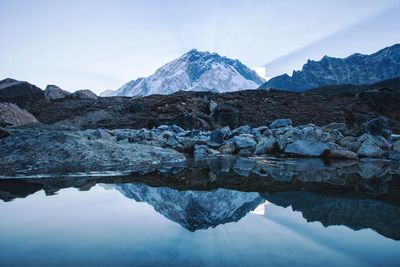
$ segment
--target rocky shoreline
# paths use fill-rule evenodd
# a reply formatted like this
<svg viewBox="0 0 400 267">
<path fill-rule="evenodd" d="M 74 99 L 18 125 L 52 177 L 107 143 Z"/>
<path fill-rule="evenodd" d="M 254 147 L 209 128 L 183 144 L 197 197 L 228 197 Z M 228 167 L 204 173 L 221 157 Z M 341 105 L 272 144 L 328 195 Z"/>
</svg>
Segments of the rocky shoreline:
<svg viewBox="0 0 400 267">
<path fill-rule="evenodd" d="M 4 174 L 14 176 L 20 171 L 44 172 L 93 171 L 105 170 L 110 167 L 116 168 L 137 165 L 147 165 L 183 161 L 192 157 L 196 160 L 222 155 L 233 155 L 241 157 L 313 157 L 329 159 L 357 160 L 361 158 L 376 158 L 396 161 L 400 161 L 400 136 L 393 134 L 389 128 L 389 122 L 384 116 L 370 120 L 362 125 L 362 134 L 356 135 L 343 124 L 334 122 L 322 127 L 311 124 L 294 126 L 290 119 L 276 119 L 268 126 L 252 127 L 244 125 L 232 130 L 227 126 L 213 131 L 185 130 L 175 125 L 164 125 L 151 129 L 120 129 L 110 130 L 106 129 L 76 130 L 65 129 L 61 127 L 39 125 L 27 127 L 1 129 L 0 134 L 0 157 L 2 161 L 0 165 L 0 171 Z"/>
</svg>

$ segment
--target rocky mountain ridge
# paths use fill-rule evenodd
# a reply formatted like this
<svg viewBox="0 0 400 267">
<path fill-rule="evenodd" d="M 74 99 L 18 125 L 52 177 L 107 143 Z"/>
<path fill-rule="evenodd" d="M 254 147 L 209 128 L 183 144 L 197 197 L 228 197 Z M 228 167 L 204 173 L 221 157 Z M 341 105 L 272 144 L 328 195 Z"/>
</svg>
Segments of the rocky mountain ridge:
<svg viewBox="0 0 400 267">
<path fill-rule="evenodd" d="M 303 66 L 302 70 L 293 72 L 292 76 L 285 74 L 272 78 L 261 86 L 260 89 L 267 89 L 271 88 L 294 92 L 302 92 L 313 88 L 330 85 L 351 84 L 358 85 L 375 83 L 383 80 L 400 77 L 400 44 L 396 44 L 369 55 L 365 55 L 357 53 L 345 58 L 337 58 L 325 56 L 319 61 L 314 61 L 310 60 Z"/>
</svg>

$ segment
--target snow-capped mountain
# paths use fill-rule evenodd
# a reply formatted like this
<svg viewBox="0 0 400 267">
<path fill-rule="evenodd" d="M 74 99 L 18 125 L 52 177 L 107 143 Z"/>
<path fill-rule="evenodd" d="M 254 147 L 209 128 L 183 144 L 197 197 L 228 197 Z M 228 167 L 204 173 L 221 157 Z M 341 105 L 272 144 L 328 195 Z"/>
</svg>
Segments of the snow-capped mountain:
<svg viewBox="0 0 400 267">
<path fill-rule="evenodd" d="M 170 220 L 178 223 L 182 226 L 191 231 L 195 231 L 199 229 L 205 229 L 229 222 L 235 222 L 239 220 L 251 211 L 253 211 L 260 204 L 265 201 L 258 193 L 242 192 L 232 190 L 220 189 L 209 191 L 180 191 L 170 188 L 152 187 L 142 184 L 118 184 L 114 187 L 125 196 L 140 202 L 146 202 L 152 206 L 158 212 Z"/>
<path fill-rule="evenodd" d="M 389 47 L 385 48 L 371 55 L 354 54 L 346 58 L 336 58 L 324 56 L 321 61 L 313 61 L 309 60 L 303 67 L 301 71 L 294 71 L 292 76 L 285 74 L 271 79 L 259 88 L 264 89 L 273 88 L 288 91 L 299 92 L 318 87 L 327 85 L 350 84 L 369 84 L 388 79 L 400 77 L 400 43 Z"/>
<path fill-rule="evenodd" d="M 194 49 L 160 68 L 151 76 L 130 81 L 117 90 L 113 95 L 122 96 L 144 96 L 152 94 L 170 94 L 179 91 L 204 91 L 227 92 L 235 91 L 245 89 L 257 89 L 264 81 L 256 72 L 250 69 L 239 61 L 223 57 L 215 53 L 201 52 Z"/>
</svg>

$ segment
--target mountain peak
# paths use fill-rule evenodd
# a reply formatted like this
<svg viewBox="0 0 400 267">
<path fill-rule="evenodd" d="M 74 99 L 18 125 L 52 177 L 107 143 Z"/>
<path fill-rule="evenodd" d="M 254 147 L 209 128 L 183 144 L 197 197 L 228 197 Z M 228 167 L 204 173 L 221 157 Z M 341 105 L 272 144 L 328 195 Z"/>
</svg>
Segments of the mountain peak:
<svg viewBox="0 0 400 267">
<path fill-rule="evenodd" d="M 211 53 L 207 51 L 199 51 L 196 49 L 192 49 L 178 58 L 166 64 L 160 68 L 153 74 L 148 77 L 130 81 L 117 90 L 113 95 L 124 96 L 143 96 L 153 94 L 170 94 L 179 91 L 203 91 L 228 92 L 246 89 L 257 89 L 264 81 L 261 77 L 238 60 L 231 59 L 221 56 L 216 53 Z"/>
<path fill-rule="evenodd" d="M 310 89 L 322 86 L 344 84 L 353 84 L 357 85 L 374 83 L 380 81 L 393 78 L 400 77 L 400 44 L 396 44 L 382 49 L 370 55 L 366 55 L 357 53 L 351 55 L 345 58 L 338 58 L 325 56 L 319 61 L 308 60 L 303 66 L 302 71 L 294 71 L 291 77 L 287 75 L 281 75 L 271 79 L 259 88 L 266 89 L 273 88 L 288 91 L 301 92 Z"/>
</svg>

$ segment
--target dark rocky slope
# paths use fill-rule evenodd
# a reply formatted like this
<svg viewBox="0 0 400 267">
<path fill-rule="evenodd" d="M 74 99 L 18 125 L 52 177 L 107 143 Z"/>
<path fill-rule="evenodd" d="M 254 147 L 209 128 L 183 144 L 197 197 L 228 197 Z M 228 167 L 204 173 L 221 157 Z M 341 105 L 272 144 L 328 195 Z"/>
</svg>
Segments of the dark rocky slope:
<svg viewBox="0 0 400 267">
<path fill-rule="evenodd" d="M 175 124 L 185 128 L 213 129 L 228 125 L 232 128 L 247 124 L 251 126 L 258 126 L 265 125 L 278 118 L 291 118 L 295 125 L 313 123 L 317 125 L 324 125 L 334 121 L 339 122 L 345 122 L 347 126 L 357 128 L 368 119 L 382 115 L 389 117 L 394 132 L 400 132 L 400 77 L 371 85 L 358 86 L 350 85 L 331 86 L 327 88 L 319 88 L 302 93 L 297 93 L 277 91 L 250 90 L 219 94 L 208 92 L 180 92 L 170 95 L 153 95 L 140 98 L 112 97 L 93 99 L 72 99 L 68 98 L 59 100 L 32 111 L 38 120 L 44 123 L 54 123 L 65 124 L 83 129 L 90 128 L 150 128 L 164 124 Z"/>
</svg>

